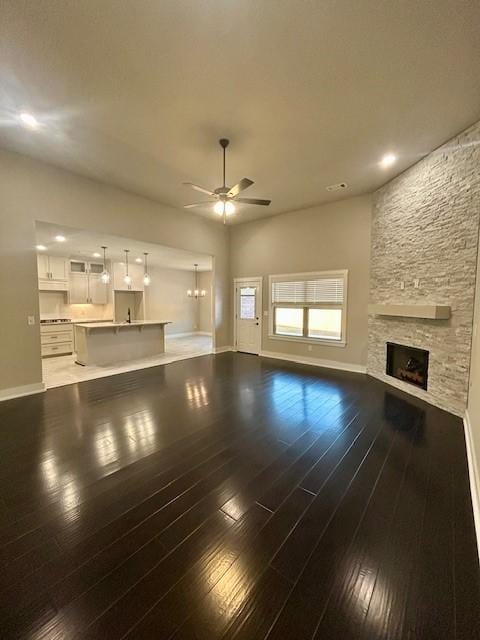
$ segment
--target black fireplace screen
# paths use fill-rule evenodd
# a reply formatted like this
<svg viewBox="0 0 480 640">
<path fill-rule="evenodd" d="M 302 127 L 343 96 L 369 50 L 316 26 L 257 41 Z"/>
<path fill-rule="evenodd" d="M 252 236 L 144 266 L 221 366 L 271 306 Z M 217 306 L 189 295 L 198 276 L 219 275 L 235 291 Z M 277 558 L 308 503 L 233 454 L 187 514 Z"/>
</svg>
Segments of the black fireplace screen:
<svg viewBox="0 0 480 640">
<path fill-rule="evenodd" d="M 386 374 L 426 390 L 428 381 L 428 374 L 429 352 L 425 350 L 398 344 L 388 342 L 387 347 L 386 370 Z"/>
</svg>

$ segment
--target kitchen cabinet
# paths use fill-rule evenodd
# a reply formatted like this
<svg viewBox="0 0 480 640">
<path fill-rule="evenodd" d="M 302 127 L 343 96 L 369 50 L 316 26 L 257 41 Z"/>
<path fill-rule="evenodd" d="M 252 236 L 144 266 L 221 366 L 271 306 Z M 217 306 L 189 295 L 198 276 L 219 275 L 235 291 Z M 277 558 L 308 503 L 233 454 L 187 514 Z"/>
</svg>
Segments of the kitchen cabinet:
<svg viewBox="0 0 480 640">
<path fill-rule="evenodd" d="M 107 304 L 108 300 L 108 285 L 102 282 L 101 275 L 103 272 L 103 263 L 90 263 L 70 260 L 70 287 L 69 304 Z"/>
<path fill-rule="evenodd" d="M 108 300 L 108 285 L 102 282 L 100 275 L 90 273 L 88 279 L 88 293 L 91 304 L 107 304 Z"/>
<path fill-rule="evenodd" d="M 68 291 L 68 283 L 66 258 L 42 254 L 38 254 L 37 257 L 37 267 L 39 287 L 40 290 L 53 290 Z"/>
<path fill-rule="evenodd" d="M 70 273 L 73 274 L 86 274 L 88 270 L 88 264 L 86 261 L 78 260 L 70 260 Z"/>
<path fill-rule="evenodd" d="M 88 303 L 89 296 L 88 285 L 88 275 L 85 273 L 71 273 L 70 276 L 69 301 L 70 304 L 84 304 Z"/>
<path fill-rule="evenodd" d="M 144 291 L 144 284 L 143 280 L 144 274 L 144 269 L 143 265 L 133 264 L 129 264 L 129 274 L 132 279 L 131 284 L 127 285 L 124 281 L 126 270 L 124 263 L 114 263 L 113 274 L 113 287 L 115 291 Z"/>
<path fill-rule="evenodd" d="M 68 354 L 73 352 L 73 333 L 72 326 L 68 324 L 54 325 L 49 325 L 47 324 L 40 327 L 41 343 L 41 356 L 44 357 Z"/>
</svg>

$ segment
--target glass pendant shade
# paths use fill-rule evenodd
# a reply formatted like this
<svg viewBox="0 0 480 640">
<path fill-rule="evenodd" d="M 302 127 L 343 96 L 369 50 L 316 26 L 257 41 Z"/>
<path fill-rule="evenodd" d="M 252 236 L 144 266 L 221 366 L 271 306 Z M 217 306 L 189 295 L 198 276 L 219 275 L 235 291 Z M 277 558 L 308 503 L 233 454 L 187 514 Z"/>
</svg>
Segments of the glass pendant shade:
<svg viewBox="0 0 480 640">
<path fill-rule="evenodd" d="M 144 276 L 143 281 L 145 286 L 149 286 L 151 282 L 151 279 L 148 273 L 147 260 L 148 253 L 144 251 Z"/>
<path fill-rule="evenodd" d="M 125 275 L 123 279 L 125 284 L 129 286 L 132 282 L 132 278 L 129 274 L 129 270 L 128 257 L 129 250 L 124 250 L 125 256 Z"/>
<path fill-rule="evenodd" d="M 106 246 L 102 246 L 103 254 L 103 271 L 101 275 L 101 282 L 104 284 L 109 284 L 110 282 L 110 274 L 107 269 L 106 262 L 106 251 L 107 247 Z"/>
<path fill-rule="evenodd" d="M 235 207 L 233 203 L 229 201 L 227 201 L 219 200 L 214 206 L 214 210 L 218 215 L 222 215 L 225 213 L 226 215 L 230 215 L 234 213 L 235 211 Z"/>
</svg>

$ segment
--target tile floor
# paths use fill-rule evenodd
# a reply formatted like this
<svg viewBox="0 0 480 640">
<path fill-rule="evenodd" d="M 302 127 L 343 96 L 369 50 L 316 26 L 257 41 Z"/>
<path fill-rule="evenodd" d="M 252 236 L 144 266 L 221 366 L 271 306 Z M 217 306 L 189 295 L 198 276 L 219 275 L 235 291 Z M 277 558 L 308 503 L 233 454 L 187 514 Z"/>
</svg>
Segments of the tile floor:
<svg viewBox="0 0 480 640">
<path fill-rule="evenodd" d="M 75 355 L 70 355 L 51 358 L 42 359 L 43 379 L 47 388 L 52 388 L 140 369 L 151 367 L 201 355 L 212 352 L 212 336 L 200 335 L 178 337 L 166 337 L 166 353 L 161 355 L 127 362 L 113 366 L 83 366 L 75 364 Z"/>
</svg>

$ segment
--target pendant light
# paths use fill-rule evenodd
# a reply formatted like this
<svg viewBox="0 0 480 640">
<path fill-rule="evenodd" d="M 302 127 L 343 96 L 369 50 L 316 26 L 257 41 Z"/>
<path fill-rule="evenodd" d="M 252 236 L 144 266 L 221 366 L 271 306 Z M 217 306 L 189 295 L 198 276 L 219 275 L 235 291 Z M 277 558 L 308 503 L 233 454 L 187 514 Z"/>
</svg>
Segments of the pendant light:
<svg viewBox="0 0 480 640">
<path fill-rule="evenodd" d="M 132 279 L 129 273 L 128 255 L 129 251 L 130 250 L 126 249 L 124 250 L 125 256 L 125 263 L 126 267 L 124 279 L 124 283 L 128 285 L 130 285 L 132 281 Z"/>
<path fill-rule="evenodd" d="M 144 257 L 145 255 L 144 262 L 144 276 L 143 281 L 145 286 L 149 286 L 151 282 L 151 279 L 148 273 L 147 263 L 147 259 L 148 253 L 144 251 Z"/>
<path fill-rule="evenodd" d="M 194 264 L 195 274 L 195 289 L 192 291 L 191 289 L 187 290 L 187 296 L 190 297 L 194 297 L 196 300 L 200 297 L 205 297 L 206 293 L 206 291 L 202 289 L 203 290 L 198 290 L 198 264 L 196 263 Z"/>
<path fill-rule="evenodd" d="M 106 251 L 107 247 L 106 246 L 102 246 L 103 254 L 103 271 L 101 275 L 101 279 L 102 283 L 107 284 L 109 284 L 110 280 L 110 274 L 107 269 L 106 264 Z"/>
</svg>

